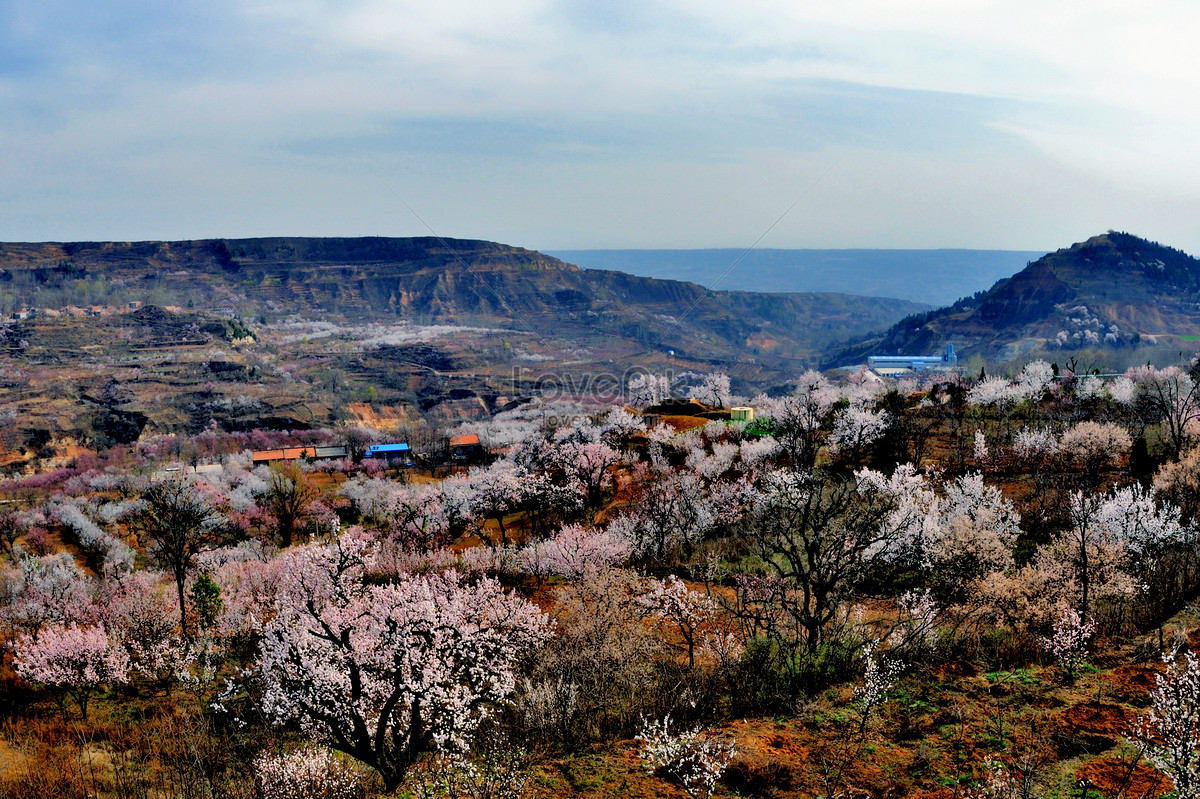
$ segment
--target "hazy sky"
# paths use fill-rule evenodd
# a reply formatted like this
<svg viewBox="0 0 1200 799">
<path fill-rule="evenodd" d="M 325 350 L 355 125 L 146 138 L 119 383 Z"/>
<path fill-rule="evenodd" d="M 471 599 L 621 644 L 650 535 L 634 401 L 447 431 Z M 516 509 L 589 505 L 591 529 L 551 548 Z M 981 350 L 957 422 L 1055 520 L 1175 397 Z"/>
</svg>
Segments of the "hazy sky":
<svg viewBox="0 0 1200 799">
<path fill-rule="evenodd" d="M 492 239 L 536 249 L 749 246 L 794 202 L 794 208 L 761 242 L 770 247 L 945 247 L 1051 249 L 1115 227 L 1200 254 L 1200 3 L 1079 0 L 670 1 L 436 0 L 8 0 L 0 4 L 0 240 L 152 239 L 269 235 L 427 235 L 405 202 L 440 235 Z"/>
</svg>

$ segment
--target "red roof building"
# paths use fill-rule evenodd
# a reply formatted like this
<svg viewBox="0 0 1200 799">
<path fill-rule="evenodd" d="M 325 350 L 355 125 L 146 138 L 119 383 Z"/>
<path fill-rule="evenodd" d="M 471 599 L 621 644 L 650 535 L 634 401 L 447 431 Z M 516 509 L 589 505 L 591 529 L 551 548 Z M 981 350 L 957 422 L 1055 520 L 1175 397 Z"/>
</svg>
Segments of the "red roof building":
<svg viewBox="0 0 1200 799">
<path fill-rule="evenodd" d="M 451 460 L 460 463 L 469 463 L 479 459 L 484 455 L 478 434 L 467 434 L 449 437 L 449 447 Z"/>
<path fill-rule="evenodd" d="M 316 451 L 314 447 L 289 447 L 285 448 L 259 451 L 252 451 L 252 460 L 255 464 L 279 461 L 289 461 L 316 457 Z"/>
</svg>

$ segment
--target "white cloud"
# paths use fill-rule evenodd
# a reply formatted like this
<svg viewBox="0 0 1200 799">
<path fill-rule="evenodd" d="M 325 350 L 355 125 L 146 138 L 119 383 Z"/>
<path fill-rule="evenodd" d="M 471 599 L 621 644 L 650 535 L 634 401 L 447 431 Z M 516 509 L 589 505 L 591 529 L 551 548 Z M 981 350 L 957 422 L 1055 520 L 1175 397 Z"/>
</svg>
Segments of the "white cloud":
<svg viewBox="0 0 1200 799">
<path fill-rule="evenodd" d="M 1200 121 L 1193 42 L 1200 41 L 1200 12 L 1186 2 L 851 0 L 847 2 L 672 0 L 641 2 L 299 0 L 162 7 L 147 26 L 85 23 L 99 13 L 84 4 L 48 1 L 44 9 L 24 3 L 0 51 L 0 131 L 10 157 L 0 161 L 0 237 L 182 236 L 230 225 L 239 233 L 394 232 L 363 180 L 379 189 L 366 166 L 382 172 L 450 233 L 503 238 L 533 247 L 734 245 L 754 238 L 824 164 L 843 159 L 815 196 L 804 226 L 781 225 L 769 243 L 844 246 L 1056 246 L 1114 225 L 1200 251 L 1194 213 L 1200 197 L 1200 162 L 1192 142 Z M 353 186 L 358 196 L 336 202 L 319 192 Z M 139 2 L 125 0 L 118 19 L 136 22 Z"/>
</svg>

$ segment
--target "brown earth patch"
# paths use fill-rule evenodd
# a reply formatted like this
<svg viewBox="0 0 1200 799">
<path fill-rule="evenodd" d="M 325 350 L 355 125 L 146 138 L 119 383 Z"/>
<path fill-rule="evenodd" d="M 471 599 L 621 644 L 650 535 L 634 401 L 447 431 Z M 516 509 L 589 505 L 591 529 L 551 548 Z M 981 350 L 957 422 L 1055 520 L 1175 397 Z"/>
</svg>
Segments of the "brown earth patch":
<svg viewBox="0 0 1200 799">
<path fill-rule="evenodd" d="M 1065 704 L 1063 700 L 1055 696 L 1047 694 L 1038 694 L 1029 698 L 1028 705 L 1035 708 L 1050 709 L 1060 707 Z"/>
<path fill-rule="evenodd" d="M 955 660 L 936 666 L 933 670 L 934 674 L 941 679 L 946 679 L 978 676 L 979 670 L 974 664 L 963 660 Z"/>
<path fill-rule="evenodd" d="M 50 469 L 68 466 L 77 458 L 87 455 L 95 455 L 96 451 L 68 441 L 57 441 L 52 442 L 57 454 L 53 457 L 45 459 L 44 468 Z"/>
<path fill-rule="evenodd" d="M 727 768 L 721 779 L 724 784 L 743 796 L 768 796 L 775 792 L 791 788 L 794 780 L 793 768 L 779 758 L 760 753 L 751 754 L 741 753 Z"/>
<path fill-rule="evenodd" d="M 909 794 L 909 799 L 953 799 L 961 795 L 961 791 L 948 787 L 927 790 L 916 790 Z"/>
<path fill-rule="evenodd" d="M 354 423 L 367 427 L 379 430 L 392 430 L 397 428 L 402 424 L 421 418 L 412 406 L 404 405 L 374 405 L 364 402 L 355 402 L 346 404 L 345 410 Z"/>
<path fill-rule="evenodd" d="M 1156 687 L 1156 676 L 1163 670 L 1160 664 L 1140 665 L 1127 664 L 1119 666 L 1112 671 L 1108 678 L 1111 694 L 1116 698 L 1133 705 L 1144 706 L 1150 702 L 1150 694 Z"/>
<path fill-rule="evenodd" d="M 1126 709 L 1117 705 L 1098 702 L 1094 700 L 1077 704 L 1067 709 L 1060 718 L 1062 724 L 1080 733 L 1117 739 L 1124 735 L 1129 729 L 1134 718 L 1133 714 Z"/>
<path fill-rule="evenodd" d="M 1053 738 L 1063 759 L 1084 754 L 1095 754 L 1110 748 L 1123 738 L 1130 728 L 1134 719 L 1132 713 L 1117 705 L 1107 704 L 1093 700 L 1074 705 L 1053 720 Z"/>
<path fill-rule="evenodd" d="M 707 425 L 711 420 L 703 417 L 689 416 L 663 416 L 661 421 L 677 432 L 682 432 Z"/>
<path fill-rule="evenodd" d="M 310 472 L 305 474 L 305 477 L 311 487 L 315 488 L 322 491 L 329 491 L 334 490 L 347 480 L 346 474 L 339 472 Z"/>
<path fill-rule="evenodd" d="M 1119 795 L 1129 797 L 1146 797 L 1161 796 L 1169 792 L 1173 787 L 1170 781 L 1159 771 L 1143 763 L 1139 763 L 1131 769 L 1128 763 L 1117 758 L 1095 758 L 1084 765 L 1076 772 L 1077 779 L 1088 781 L 1095 790 L 1104 796 L 1114 798 Z"/>
<path fill-rule="evenodd" d="M 1191 631 L 1187 634 L 1188 646 L 1191 651 L 1196 651 L 1200 646 L 1200 627 Z"/>
<path fill-rule="evenodd" d="M 809 762 L 812 750 L 805 743 L 799 731 L 767 721 L 748 721 L 734 723 L 728 730 L 737 740 L 736 754 L 722 778 L 722 782 L 740 795 L 752 797 L 777 796 L 796 789 L 805 772 L 804 764 Z"/>
<path fill-rule="evenodd" d="M 33 460 L 33 451 L 23 453 L 17 450 L 8 450 L 0 453 L 0 467 L 12 466 L 16 464 L 22 464 L 29 460 Z"/>
</svg>

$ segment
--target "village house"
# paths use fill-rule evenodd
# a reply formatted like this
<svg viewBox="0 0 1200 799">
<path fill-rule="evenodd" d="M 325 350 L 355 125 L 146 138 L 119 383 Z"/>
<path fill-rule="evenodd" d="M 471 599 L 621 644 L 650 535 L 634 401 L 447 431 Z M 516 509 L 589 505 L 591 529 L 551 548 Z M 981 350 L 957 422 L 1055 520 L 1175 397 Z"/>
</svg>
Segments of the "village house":
<svg viewBox="0 0 1200 799">
<path fill-rule="evenodd" d="M 483 450 L 478 434 L 465 434 L 450 437 L 449 442 L 450 457 L 452 461 L 459 463 L 467 463 L 479 460 L 483 454 Z"/>
<path fill-rule="evenodd" d="M 411 465 L 410 448 L 408 444 L 403 442 L 396 442 L 370 445 L 364 456 L 365 458 L 402 461 L 407 465 Z"/>
<path fill-rule="evenodd" d="M 257 451 L 252 451 L 252 463 L 257 464 L 268 464 L 279 461 L 297 461 L 303 458 L 313 459 L 316 455 L 316 448 L 309 445 Z"/>
</svg>

